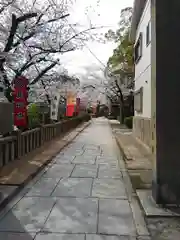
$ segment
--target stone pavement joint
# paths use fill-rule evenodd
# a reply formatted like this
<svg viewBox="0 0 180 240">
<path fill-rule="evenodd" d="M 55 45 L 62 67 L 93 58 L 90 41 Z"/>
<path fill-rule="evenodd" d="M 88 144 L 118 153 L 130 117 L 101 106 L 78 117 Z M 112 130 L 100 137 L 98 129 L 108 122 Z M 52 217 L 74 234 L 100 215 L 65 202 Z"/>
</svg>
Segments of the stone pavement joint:
<svg viewBox="0 0 180 240">
<path fill-rule="evenodd" d="M 103 118 L 93 119 L 91 124 L 82 132 L 65 148 L 32 180 L 23 189 L 3 210 L 0 214 L 0 239 L 7 240 L 100 240 L 148 240 L 149 235 L 147 231 L 143 231 L 143 225 L 141 231 L 142 235 L 138 234 L 137 227 L 128 195 L 124 178 L 124 169 L 119 168 L 122 164 L 117 153 L 114 139 L 107 119 Z M 136 206 L 136 216 L 139 216 L 140 207 Z"/>
<path fill-rule="evenodd" d="M 1 169 L 0 174 L 0 206 L 1 208 L 7 204 L 24 186 L 40 172 L 43 171 L 43 168 L 50 163 L 53 158 L 66 146 L 82 131 L 91 123 L 87 122 L 82 124 L 82 125 L 66 134 L 62 137 L 56 139 L 48 143 L 24 157 L 19 160 L 14 161 L 10 163 Z"/>
<path fill-rule="evenodd" d="M 109 120 L 110 124 L 111 124 L 113 133 L 116 139 L 116 141 L 123 155 L 123 157 L 125 161 L 127 169 L 131 179 L 132 183 L 134 189 L 147 189 L 151 188 L 152 178 L 152 168 L 151 153 L 149 148 L 143 145 L 134 137 L 132 132 L 127 129 L 125 132 L 124 126 L 122 126 L 118 123 L 114 124 L 114 121 Z"/>
</svg>

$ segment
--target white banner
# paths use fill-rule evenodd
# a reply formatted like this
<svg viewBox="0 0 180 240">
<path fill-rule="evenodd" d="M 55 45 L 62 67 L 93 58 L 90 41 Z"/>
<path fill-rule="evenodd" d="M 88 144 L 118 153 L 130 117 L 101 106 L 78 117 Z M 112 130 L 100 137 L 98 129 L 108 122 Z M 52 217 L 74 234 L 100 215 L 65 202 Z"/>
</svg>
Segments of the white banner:
<svg viewBox="0 0 180 240">
<path fill-rule="evenodd" d="M 53 120 L 58 120 L 58 113 L 59 105 L 60 97 L 60 93 L 57 93 L 53 94 L 53 97 L 51 101 L 51 111 L 50 118 Z"/>
</svg>

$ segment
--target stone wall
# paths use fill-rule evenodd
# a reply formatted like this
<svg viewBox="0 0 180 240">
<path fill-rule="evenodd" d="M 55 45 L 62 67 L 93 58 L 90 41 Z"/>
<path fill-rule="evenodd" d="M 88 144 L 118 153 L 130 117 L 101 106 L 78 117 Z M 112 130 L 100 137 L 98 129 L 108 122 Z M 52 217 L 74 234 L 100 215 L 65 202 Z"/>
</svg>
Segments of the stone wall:
<svg viewBox="0 0 180 240">
<path fill-rule="evenodd" d="M 151 146 L 151 119 L 149 118 L 137 117 L 137 116 L 133 118 L 133 133 L 135 137 L 139 139 L 149 147 Z"/>
</svg>

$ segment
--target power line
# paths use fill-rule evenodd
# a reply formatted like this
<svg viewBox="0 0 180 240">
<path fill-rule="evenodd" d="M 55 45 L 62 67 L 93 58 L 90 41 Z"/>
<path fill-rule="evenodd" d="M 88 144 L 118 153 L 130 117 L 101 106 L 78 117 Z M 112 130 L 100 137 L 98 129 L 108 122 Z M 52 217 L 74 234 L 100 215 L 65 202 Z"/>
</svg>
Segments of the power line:
<svg viewBox="0 0 180 240">
<path fill-rule="evenodd" d="M 110 68 L 101 61 L 96 55 L 89 47 L 81 38 L 80 40 L 82 43 L 89 51 L 92 55 L 104 68 L 99 67 L 101 68 L 100 69 L 104 72 L 105 69 L 107 69 L 110 73 L 112 76 L 117 77 L 110 69 Z M 78 33 L 71 25 L 72 24 L 69 24 L 67 20 L 66 21 L 69 25 L 72 30 L 73 30 L 75 34 L 79 34 Z"/>
<path fill-rule="evenodd" d="M 80 40 L 82 43 L 89 51 L 93 56 L 102 66 L 106 68 L 107 67 L 96 55 L 89 47 L 81 38 Z M 69 24 L 70 28 L 74 31 L 75 34 L 79 34 L 78 33 L 71 25 L 72 24 Z M 104 69 L 101 68 L 101 70 L 105 71 L 104 70 Z M 66 22 L 68 23 L 67 19 Z"/>
</svg>

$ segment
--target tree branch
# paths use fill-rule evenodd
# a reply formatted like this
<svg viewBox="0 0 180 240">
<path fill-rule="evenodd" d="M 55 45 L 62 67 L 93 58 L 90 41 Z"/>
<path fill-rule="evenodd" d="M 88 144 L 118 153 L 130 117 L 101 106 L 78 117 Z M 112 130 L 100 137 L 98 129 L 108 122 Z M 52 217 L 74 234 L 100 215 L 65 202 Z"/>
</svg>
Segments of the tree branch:
<svg viewBox="0 0 180 240">
<path fill-rule="evenodd" d="M 0 10 L 0 14 L 9 6 L 16 0 L 13 0 L 11 1 L 6 4 L 3 4 L 5 5 L 1 7 Z"/>
<path fill-rule="evenodd" d="M 36 31 L 31 32 L 28 36 L 26 36 L 23 38 L 19 37 L 19 39 L 15 44 L 14 42 L 13 47 L 17 47 L 21 42 L 21 41 L 24 42 L 28 40 L 35 35 Z"/>
<path fill-rule="evenodd" d="M 51 19 L 43 23 L 36 24 L 38 25 L 36 26 L 40 26 L 45 25 L 49 23 L 51 23 L 57 21 L 61 19 L 63 19 L 69 16 L 70 16 L 70 14 L 67 14 L 63 15 L 57 18 Z"/>
<path fill-rule="evenodd" d="M 88 31 L 96 29 L 97 28 L 93 27 L 88 29 L 87 29 L 77 33 L 63 43 L 60 48 L 62 49 L 65 45 L 66 44 L 73 39 L 82 34 Z"/>
<path fill-rule="evenodd" d="M 40 46 L 34 45 L 30 45 L 29 47 L 37 49 L 47 53 L 47 52 L 52 53 L 64 53 L 72 51 L 76 50 L 75 49 L 74 47 L 63 51 L 62 50 L 65 45 L 73 39 L 82 34 L 91 30 L 97 29 L 94 27 L 87 29 L 80 32 L 74 35 L 63 43 L 63 44 L 59 46 L 59 49 L 50 48 L 48 49 L 49 48 L 46 49 Z"/>
<path fill-rule="evenodd" d="M 43 23 L 37 24 L 40 20 L 42 18 L 43 14 L 41 14 L 36 23 L 35 26 L 43 26 L 49 23 L 51 23 L 57 21 L 61 19 L 63 19 L 69 16 L 71 14 L 67 14 L 62 16 L 58 18 L 51 19 Z M 25 38 L 20 38 L 17 42 L 13 44 L 13 47 L 17 47 L 21 42 L 22 41 L 24 42 L 28 40 L 33 37 L 36 33 L 36 31 L 31 31 L 33 32 L 29 33 L 30 34 L 24 37 Z"/>
<path fill-rule="evenodd" d="M 35 24 L 36 25 L 40 22 L 41 18 L 45 15 L 44 14 L 45 13 L 40 14 Z M 46 8 L 45 12 L 47 12 L 47 11 L 50 7 L 50 5 Z"/>
<path fill-rule="evenodd" d="M 41 77 L 50 70 L 56 65 L 58 64 L 58 61 L 55 62 L 51 64 L 39 73 L 39 75 L 29 84 L 32 85 L 38 82 Z"/>
<path fill-rule="evenodd" d="M 8 39 L 8 40 L 4 49 L 4 52 L 6 52 L 10 51 L 14 38 L 14 36 L 16 32 L 18 24 L 17 19 L 15 14 L 12 14 L 12 22 L 10 32 Z"/>
<path fill-rule="evenodd" d="M 123 96 L 122 91 L 116 79 L 115 82 L 116 86 L 118 89 L 119 94 L 120 92 L 120 98 L 122 105 L 124 103 L 124 99 Z"/>
<path fill-rule="evenodd" d="M 38 14 L 36 13 L 28 13 L 24 14 L 24 15 L 17 18 L 17 20 L 18 24 L 25 21 L 34 17 L 37 17 Z"/>
<path fill-rule="evenodd" d="M 22 66 L 20 70 L 16 71 L 16 77 L 21 75 L 24 71 L 35 64 L 39 63 L 43 61 L 48 61 L 45 57 L 41 57 L 43 58 L 40 58 L 34 62 L 32 61 L 28 61 Z"/>
<path fill-rule="evenodd" d="M 75 49 L 74 47 L 63 51 L 62 52 L 60 47 L 60 49 L 56 49 L 52 48 L 47 49 L 40 46 L 31 45 L 28 47 L 37 49 L 43 52 L 44 53 L 64 53 L 72 51 L 76 50 Z"/>
<path fill-rule="evenodd" d="M 17 19 L 15 14 L 12 14 L 12 22 L 9 36 L 7 42 L 7 43 L 4 49 L 4 52 L 9 52 L 11 49 L 13 44 L 14 38 L 15 35 L 18 27 L 18 24 L 26 20 L 34 17 L 37 16 L 37 13 L 29 13 L 25 14 L 22 16 L 18 18 Z"/>
</svg>

